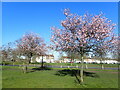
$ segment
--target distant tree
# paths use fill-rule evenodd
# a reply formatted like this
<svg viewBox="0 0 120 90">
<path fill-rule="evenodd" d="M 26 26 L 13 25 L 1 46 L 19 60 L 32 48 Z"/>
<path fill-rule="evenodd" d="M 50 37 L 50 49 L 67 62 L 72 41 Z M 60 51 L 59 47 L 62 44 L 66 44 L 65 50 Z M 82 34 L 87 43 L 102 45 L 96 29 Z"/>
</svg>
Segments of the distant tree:
<svg viewBox="0 0 120 90">
<path fill-rule="evenodd" d="M 12 57 L 12 49 L 13 51 L 12 46 L 13 43 L 11 42 L 7 43 L 6 45 L 2 45 L 0 50 L 1 52 L 1 56 L 3 61 L 11 61 Z"/>
<path fill-rule="evenodd" d="M 95 46 L 97 49 L 97 44 L 100 39 L 105 40 L 103 39 L 110 36 L 106 33 L 112 32 L 110 31 L 113 30 L 115 25 L 109 22 L 112 22 L 106 18 L 101 15 L 103 14 L 95 15 L 93 16 L 87 13 L 82 16 L 80 16 L 76 14 L 71 14 L 69 9 L 65 9 L 64 12 L 65 17 L 66 15 L 66 20 L 63 20 L 61 23 L 61 24 L 64 28 L 63 29 L 59 29 L 55 27 L 52 27 L 53 32 L 52 33 L 51 41 L 55 44 L 53 46 L 57 51 L 61 51 L 59 50 L 66 52 L 72 52 L 76 54 L 80 54 L 81 60 L 81 64 L 80 79 L 79 83 L 82 83 L 83 81 L 83 66 L 84 58 L 83 58 L 86 53 L 91 52 L 92 52 L 94 48 L 95 51 Z"/>
<path fill-rule="evenodd" d="M 79 59 L 79 55 L 74 53 L 75 52 L 66 52 L 67 56 L 70 57 L 71 61 L 71 66 L 73 61 L 74 63 L 75 59 Z"/>
<path fill-rule="evenodd" d="M 1 53 L 1 59 L 3 62 L 7 60 L 8 58 L 8 54 L 6 48 L 2 46 L 0 51 Z"/>
<path fill-rule="evenodd" d="M 69 53 L 68 51 L 67 55 L 69 58 L 70 56 L 71 62 L 73 62 L 75 57 L 74 53 L 70 52 Z"/>
<path fill-rule="evenodd" d="M 19 58 L 18 57 L 19 52 L 18 51 L 15 47 L 13 50 L 12 48 L 11 55 L 11 59 L 13 62 L 18 61 Z"/>
<path fill-rule="evenodd" d="M 60 56 L 59 54 L 59 60 L 63 60 L 61 61 L 64 62 L 64 56 L 63 52 L 59 52 Z"/>
<path fill-rule="evenodd" d="M 119 67 L 120 69 L 120 36 L 115 40 L 114 40 L 113 44 L 114 42 L 113 46 L 114 45 L 111 50 L 112 55 L 112 59 L 114 59 L 118 61 L 118 70 L 120 70 Z"/>
<path fill-rule="evenodd" d="M 11 42 L 9 43 L 8 44 L 8 52 L 10 61 L 14 61 L 13 62 L 17 61 L 18 57 L 17 59 L 18 53 L 18 52 L 15 46 L 15 42 Z"/>
<path fill-rule="evenodd" d="M 103 69 L 104 68 L 102 62 L 106 57 L 107 57 L 108 53 L 112 53 L 113 51 L 114 55 L 117 51 L 117 45 L 116 45 L 118 42 L 117 38 L 118 39 L 117 35 L 116 37 L 112 31 L 113 30 L 115 29 L 113 29 L 108 32 L 104 31 L 105 32 L 99 32 L 98 36 L 99 35 L 100 36 L 101 35 L 102 36 L 102 33 L 104 37 L 101 37 L 99 39 L 96 43 L 96 45 L 93 50 L 95 50 L 93 52 L 96 56 L 100 58 L 101 64 L 101 69 Z"/>
<path fill-rule="evenodd" d="M 114 43 L 114 47 L 112 48 L 111 53 L 114 55 L 112 57 L 117 60 L 120 61 L 120 37 L 119 37 L 112 43 Z"/>
<path fill-rule="evenodd" d="M 28 33 L 26 34 L 20 39 L 16 41 L 17 47 L 17 48 L 20 52 L 22 55 L 27 56 L 28 60 L 27 58 L 28 65 L 30 63 L 33 56 L 36 55 L 42 56 L 42 63 L 41 67 L 43 67 L 43 55 L 45 55 L 47 49 L 46 48 L 46 43 L 45 45 L 44 41 L 38 34 L 34 33 Z"/>
<path fill-rule="evenodd" d="M 105 59 L 103 59 L 107 56 L 107 52 L 106 49 L 100 48 L 103 46 L 100 46 L 99 50 L 97 47 L 94 51 L 95 58 L 96 56 L 99 61 L 100 59 L 101 69 L 104 69 L 103 62 Z"/>
</svg>

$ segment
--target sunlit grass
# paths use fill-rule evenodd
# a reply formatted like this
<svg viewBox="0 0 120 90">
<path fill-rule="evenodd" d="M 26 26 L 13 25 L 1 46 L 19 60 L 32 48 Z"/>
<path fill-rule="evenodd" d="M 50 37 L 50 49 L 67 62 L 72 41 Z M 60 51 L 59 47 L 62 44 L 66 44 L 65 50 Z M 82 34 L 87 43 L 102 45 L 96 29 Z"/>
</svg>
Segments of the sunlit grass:
<svg viewBox="0 0 120 90">
<path fill-rule="evenodd" d="M 99 72 L 93 72 L 99 77 L 94 77 L 84 76 L 84 84 L 82 85 L 80 85 L 75 82 L 76 78 L 73 76 L 68 75 L 62 76 L 54 75 L 56 74 L 58 70 L 63 70 L 62 68 L 58 69 L 44 70 L 39 71 L 39 70 L 33 72 L 25 73 L 27 74 L 22 73 L 21 67 L 15 67 L 7 66 L 3 66 L 2 76 L 3 84 L 2 82 L 3 88 L 117 88 L 118 86 L 118 74 L 116 73 L 112 73 L 114 70 L 109 71 L 108 69 L 107 72 L 103 70 L 102 70 Z M 88 69 L 86 70 L 84 71 L 92 71 Z M 31 69 L 34 67 L 29 67 L 29 69 Z M 97 69 L 96 71 L 98 71 Z M 104 72 L 101 72 L 102 71 Z"/>
</svg>

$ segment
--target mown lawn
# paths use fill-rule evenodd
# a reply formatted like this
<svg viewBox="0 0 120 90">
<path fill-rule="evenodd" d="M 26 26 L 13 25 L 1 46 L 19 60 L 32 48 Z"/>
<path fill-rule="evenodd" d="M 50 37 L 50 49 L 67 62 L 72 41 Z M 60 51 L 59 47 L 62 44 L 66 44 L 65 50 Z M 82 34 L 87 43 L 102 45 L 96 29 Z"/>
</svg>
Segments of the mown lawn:
<svg viewBox="0 0 120 90">
<path fill-rule="evenodd" d="M 55 66 L 81 66 L 81 64 L 79 63 L 71 63 L 73 64 L 69 63 L 44 63 L 44 65 L 48 65 L 52 66 L 50 65 Z M 9 65 L 23 65 L 23 62 L 13 62 L 7 61 L 5 62 L 4 63 L 4 64 Z M 106 68 L 118 68 L 118 64 L 104 64 L 102 65 Z M 100 68 L 101 66 L 101 64 L 88 64 L 84 64 L 84 67 L 87 65 L 88 69 L 89 67 L 93 67 Z M 41 63 L 34 63 L 32 64 L 31 62 L 31 65 L 41 65 Z"/>
<path fill-rule="evenodd" d="M 60 65 L 65 66 L 80 66 L 82 64 L 76 63 L 71 63 L 73 64 L 69 63 L 45 63 L 45 65 L 49 65 L 58 66 L 62 66 Z M 103 64 L 104 67 L 108 67 L 117 68 L 118 66 L 118 64 Z M 87 65 L 89 67 L 101 67 L 101 64 L 84 64 L 84 66 Z"/>
<path fill-rule="evenodd" d="M 90 69 L 85 70 L 91 74 L 91 75 L 86 76 L 84 76 L 84 84 L 82 85 L 78 85 L 80 84 L 76 83 L 76 79 L 75 76 L 71 76 L 70 73 L 64 72 L 64 70 L 69 70 L 67 69 L 60 69 L 42 70 L 36 70 L 32 72 L 30 72 L 31 70 L 27 73 L 25 74 L 21 71 L 20 67 L 4 66 L 2 68 L 2 84 L 3 88 L 118 88 L 118 75 L 117 71 L 112 70 L 110 71 L 101 70 L 99 71 L 94 69 L 93 71 Z M 34 67 L 30 67 L 29 69 L 33 68 Z M 91 76 L 93 74 L 92 73 L 94 74 L 93 76 Z M 62 73 L 62 74 L 60 73 L 61 71 Z M 95 78 L 94 76 L 95 75 L 96 76 Z"/>
</svg>

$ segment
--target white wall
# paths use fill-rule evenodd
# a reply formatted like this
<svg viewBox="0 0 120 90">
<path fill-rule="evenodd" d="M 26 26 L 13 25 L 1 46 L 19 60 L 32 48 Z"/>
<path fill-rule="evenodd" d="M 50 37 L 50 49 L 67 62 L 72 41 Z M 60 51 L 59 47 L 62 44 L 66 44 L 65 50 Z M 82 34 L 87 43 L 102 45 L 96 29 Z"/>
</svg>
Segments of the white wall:
<svg viewBox="0 0 120 90">
<path fill-rule="evenodd" d="M 54 59 L 47 59 L 45 55 L 43 58 L 43 62 L 49 63 L 51 63 L 49 62 L 54 63 Z M 41 62 L 42 60 L 42 56 L 38 57 L 36 59 L 37 62 Z"/>
</svg>

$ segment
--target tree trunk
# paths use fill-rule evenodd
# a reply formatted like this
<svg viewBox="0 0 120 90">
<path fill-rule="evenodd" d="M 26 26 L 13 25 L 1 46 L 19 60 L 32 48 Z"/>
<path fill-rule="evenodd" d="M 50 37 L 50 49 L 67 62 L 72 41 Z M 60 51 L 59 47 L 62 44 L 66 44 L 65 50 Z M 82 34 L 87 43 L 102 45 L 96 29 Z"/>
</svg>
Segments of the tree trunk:
<svg viewBox="0 0 120 90">
<path fill-rule="evenodd" d="M 101 69 L 104 69 L 104 67 L 102 63 L 101 65 Z"/>
<path fill-rule="evenodd" d="M 72 67 L 72 61 L 73 61 L 71 57 L 71 63 L 70 61 L 71 65 Z"/>
<path fill-rule="evenodd" d="M 102 61 L 102 58 L 101 60 L 101 69 L 105 69 L 104 68 Z"/>
<path fill-rule="evenodd" d="M 14 67 L 14 63 L 13 61 L 13 65 Z"/>
<path fill-rule="evenodd" d="M 42 57 L 41 68 L 43 68 L 43 54 Z"/>
<path fill-rule="evenodd" d="M 31 61 L 33 54 L 31 53 L 29 53 L 28 58 L 28 64 L 32 63 L 31 62 Z"/>
<path fill-rule="evenodd" d="M 22 69 L 23 73 L 27 73 L 27 64 L 26 66 L 23 62 L 23 66 Z"/>
<path fill-rule="evenodd" d="M 31 62 L 31 56 L 28 61 L 28 64 L 32 63 Z"/>
<path fill-rule="evenodd" d="M 120 70 L 120 66 L 119 63 L 117 63 L 118 67 L 118 72 Z M 119 61 L 118 60 L 118 62 L 119 62 Z"/>
<path fill-rule="evenodd" d="M 83 62 L 84 64 L 83 54 L 81 57 L 81 64 L 80 77 L 80 82 L 83 83 Z"/>
<path fill-rule="evenodd" d="M 87 62 L 86 64 L 86 69 L 88 69 Z"/>
</svg>

